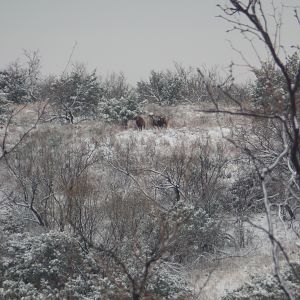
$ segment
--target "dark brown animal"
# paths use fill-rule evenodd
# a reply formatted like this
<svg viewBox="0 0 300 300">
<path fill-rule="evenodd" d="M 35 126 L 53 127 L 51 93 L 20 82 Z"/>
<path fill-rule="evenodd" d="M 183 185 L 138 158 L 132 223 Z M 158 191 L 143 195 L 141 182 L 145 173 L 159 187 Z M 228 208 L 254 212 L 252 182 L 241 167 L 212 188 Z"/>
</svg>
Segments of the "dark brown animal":
<svg viewBox="0 0 300 300">
<path fill-rule="evenodd" d="M 161 128 L 165 127 L 166 129 L 168 124 L 168 119 L 164 116 L 150 115 L 149 115 L 152 121 L 153 128 L 154 127 Z"/>
<path fill-rule="evenodd" d="M 140 116 L 136 116 L 134 119 L 136 123 L 136 127 L 137 126 L 139 130 L 145 129 L 145 120 Z"/>
</svg>

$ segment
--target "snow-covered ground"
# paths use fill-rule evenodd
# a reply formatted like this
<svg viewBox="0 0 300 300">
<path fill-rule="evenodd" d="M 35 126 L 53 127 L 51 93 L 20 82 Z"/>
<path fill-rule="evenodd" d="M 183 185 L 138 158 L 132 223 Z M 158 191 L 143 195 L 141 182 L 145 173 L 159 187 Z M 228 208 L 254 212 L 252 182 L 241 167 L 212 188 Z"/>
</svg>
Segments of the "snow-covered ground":
<svg viewBox="0 0 300 300">
<path fill-rule="evenodd" d="M 137 130 L 132 122 L 127 129 L 117 126 L 108 126 L 98 122 L 88 122 L 75 125 L 57 125 L 48 123 L 39 125 L 37 129 L 43 131 L 45 135 L 50 132 L 60 131 L 72 143 L 84 142 L 88 144 L 99 143 L 103 149 L 109 153 L 112 140 L 123 144 L 132 138 L 139 147 L 144 148 L 151 144 L 158 151 L 176 147 L 179 143 L 192 144 L 200 140 L 204 142 L 208 139 L 214 144 L 220 143 L 232 147 L 225 138 L 231 135 L 230 118 L 213 114 L 204 114 L 196 111 L 198 107 L 190 106 L 179 106 L 165 111 L 170 117 L 169 127 L 165 129 L 158 129 L 148 126 L 142 131 Z M 233 290 L 240 286 L 254 274 L 270 273 L 273 269 L 272 259 L 270 255 L 270 243 L 267 236 L 260 230 L 249 226 L 248 229 L 253 233 L 253 243 L 243 251 L 226 253 L 222 259 L 213 257 L 204 259 L 199 263 L 195 265 L 192 271 L 191 281 L 199 295 L 199 299 L 205 299 L 209 300 L 218 299 L 225 294 L 226 290 Z M 299 252 L 299 246 L 295 242 L 295 233 L 281 223 L 276 215 L 274 225 L 276 233 L 292 258 Z M 18 118 L 17 123 L 9 128 L 9 136 L 12 141 L 18 137 L 30 125 L 37 110 L 33 108 L 27 108 Z M 267 227 L 266 217 L 262 215 L 257 215 L 251 220 L 259 226 Z M 0 134 L 4 134 L 4 128 L 0 128 Z M 226 124 L 221 128 L 219 123 Z"/>
</svg>

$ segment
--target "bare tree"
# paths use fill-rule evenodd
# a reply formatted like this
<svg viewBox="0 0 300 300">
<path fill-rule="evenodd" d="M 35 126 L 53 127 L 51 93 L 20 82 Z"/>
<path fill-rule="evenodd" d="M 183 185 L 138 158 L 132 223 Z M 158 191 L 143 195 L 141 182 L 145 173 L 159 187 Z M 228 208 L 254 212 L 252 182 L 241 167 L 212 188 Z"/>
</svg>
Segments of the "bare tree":
<svg viewBox="0 0 300 300">
<path fill-rule="evenodd" d="M 272 253 L 276 274 L 280 284 L 289 299 L 296 299 L 292 291 L 286 284 L 281 275 L 279 260 L 279 252 L 283 253 L 288 264 L 289 262 L 288 256 L 275 235 L 270 207 L 272 203 L 269 203 L 274 196 L 274 181 L 280 182 L 283 189 L 281 196 L 281 205 L 292 199 L 297 202 L 299 198 L 300 159 L 299 146 L 299 100 L 300 78 L 300 65 L 298 59 L 291 69 L 289 62 L 290 55 L 287 47 L 283 47 L 281 39 L 282 16 L 285 9 L 290 9 L 294 12 L 295 20 L 295 26 L 299 26 L 298 8 L 285 6 L 282 1 L 278 7 L 273 0 L 268 3 L 258 0 L 241 1 L 237 0 L 229 0 L 223 5 L 218 5 L 224 14 L 219 16 L 233 26 L 228 31 L 237 31 L 248 41 L 258 59 L 259 63 L 263 66 L 267 60 L 272 72 L 280 79 L 280 86 L 276 85 L 275 76 L 269 76 L 264 83 L 260 82 L 265 92 L 262 96 L 262 100 L 268 101 L 268 106 L 254 106 L 244 103 L 222 85 L 217 86 L 224 93 L 224 97 L 228 102 L 227 108 L 220 107 L 211 90 L 211 85 L 206 81 L 206 88 L 215 107 L 208 112 L 219 113 L 224 113 L 243 118 L 254 118 L 253 123 L 256 129 L 256 136 L 251 133 L 251 126 L 245 128 L 247 135 L 239 139 L 229 138 L 232 143 L 252 160 L 259 176 L 268 226 L 267 232 L 272 246 Z M 258 76 L 258 68 L 251 64 L 243 52 L 231 46 L 238 53 L 246 66 Z M 235 85 L 233 73 L 230 73 L 226 81 L 231 87 Z M 294 51 L 299 55 L 299 45 L 292 45 Z M 261 54 L 264 48 L 267 52 L 267 59 Z M 203 72 L 199 69 L 199 74 L 204 78 Z M 267 131 L 272 134 L 266 136 Z M 234 63 L 231 68 L 235 67 Z"/>
</svg>

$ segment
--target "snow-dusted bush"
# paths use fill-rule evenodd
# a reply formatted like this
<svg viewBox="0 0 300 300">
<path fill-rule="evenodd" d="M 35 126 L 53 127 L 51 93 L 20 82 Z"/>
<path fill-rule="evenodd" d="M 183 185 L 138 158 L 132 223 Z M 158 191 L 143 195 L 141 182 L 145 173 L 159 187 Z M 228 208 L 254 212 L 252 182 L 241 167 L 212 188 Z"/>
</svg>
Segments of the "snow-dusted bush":
<svg viewBox="0 0 300 300">
<path fill-rule="evenodd" d="M 233 85 L 228 82 L 227 78 L 222 78 L 222 70 L 216 67 L 210 68 L 202 68 L 201 72 L 196 68 L 190 67 L 186 68 L 176 62 L 174 65 L 175 69 L 173 70 L 168 69 L 163 71 L 158 71 L 152 70 L 147 81 L 144 80 L 137 82 L 137 90 L 139 101 L 146 101 L 149 103 L 156 103 L 160 105 L 177 105 L 181 103 L 197 103 L 207 101 L 210 99 L 209 93 L 213 96 L 215 101 L 223 101 L 226 97 L 224 93 L 232 93 L 236 99 L 243 101 L 249 98 L 249 89 L 247 85 L 237 84 Z"/>
<path fill-rule="evenodd" d="M 141 295 L 145 292 L 161 296 L 165 295 L 174 299 L 189 292 L 188 284 L 180 272 L 175 275 L 169 267 L 161 268 L 157 267 L 165 260 L 165 266 L 174 263 L 167 251 L 171 251 L 173 240 L 176 236 L 177 224 L 182 211 L 170 206 L 170 213 L 161 213 L 142 196 L 139 188 L 129 183 L 127 176 L 110 168 L 105 164 L 95 165 L 98 156 L 94 154 L 92 145 L 76 145 L 64 140 L 65 134 L 50 130 L 47 134 L 47 140 L 43 131 L 32 134 L 8 161 L 17 176 L 13 193 L 9 193 L 11 206 L 15 212 L 25 208 L 28 212 L 27 219 L 34 221 L 37 215 L 41 217 L 42 223 L 37 224 L 45 230 L 53 229 L 72 232 L 77 240 L 70 238 L 67 234 L 54 232 L 34 237 L 25 234 L 12 236 L 12 240 L 7 241 L 3 262 L 3 293 L 16 293 L 10 295 L 23 295 L 22 291 L 30 288 L 34 298 L 43 297 L 46 289 L 54 290 L 61 298 L 68 297 L 75 291 L 81 295 L 93 293 L 104 286 L 111 299 L 129 299 L 135 291 Z M 93 268 L 86 266 L 86 258 L 77 242 L 94 257 L 97 263 Z M 101 176 L 94 178 L 90 169 L 91 166 L 100 168 Z M 114 156 L 122 165 L 127 156 L 117 152 Z M 135 167 L 142 157 L 134 156 L 135 161 L 130 159 L 130 167 Z M 144 176 L 145 183 L 149 185 L 149 176 Z M 22 257 L 30 257 L 26 261 L 22 261 Z M 55 266 L 56 274 L 49 266 Z M 138 290 L 132 288 L 139 285 Z M 73 248 L 74 253 L 68 249 Z M 105 181 L 100 180 L 105 176 Z M 60 251 L 61 247 L 66 251 Z M 93 185 L 96 180 L 97 186 Z M 69 240 L 70 244 L 65 245 Z"/>
<path fill-rule="evenodd" d="M 185 263 L 194 261 L 202 255 L 215 252 L 215 248 L 222 248 L 224 245 L 225 236 L 223 227 L 219 221 L 213 217 L 211 217 L 202 209 L 191 206 L 188 212 L 186 221 L 183 225 L 174 244 L 174 256 L 175 260 Z"/>
<path fill-rule="evenodd" d="M 262 64 L 260 68 L 253 71 L 256 77 L 256 79 L 252 87 L 252 93 L 254 104 L 258 107 L 262 107 L 268 111 L 268 112 L 285 113 L 288 111 L 288 104 L 286 100 L 285 101 L 285 96 L 288 92 L 284 76 L 280 69 L 272 62 L 267 61 Z M 300 59 L 299 54 L 296 52 L 286 58 L 285 67 L 291 78 L 291 80 L 295 80 Z"/>
<path fill-rule="evenodd" d="M 88 254 L 82 250 L 77 240 L 65 232 L 49 231 L 51 232 L 35 236 L 28 234 L 14 234 L 1 246 L 0 273 L 0 295 L 5 299 L 125 299 L 131 299 L 130 284 L 126 275 L 107 252 L 101 254 L 94 249 Z M 146 282 L 146 294 L 176 299 L 190 293 L 187 282 L 181 275 L 168 267 L 167 262 L 163 262 L 151 272 L 150 280 Z M 134 255 L 127 258 L 130 265 L 129 272 L 134 275 L 134 268 L 140 263 L 138 257 Z M 118 255 L 122 255 L 122 249 L 118 249 Z M 127 241 L 126 248 L 131 242 Z"/>
<path fill-rule="evenodd" d="M 187 277 L 179 264 L 178 272 L 174 272 L 172 258 L 172 254 L 168 252 L 172 249 L 172 241 L 176 238 L 175 233 L 177 227 L 178 217 L 185 208 L 184 207 L 176 209 L 169 213 L 160 213 L 145 199 L 138 192 L 133 189 L 128 191 L 126 196 L 115 191 L 113 196 L 106 205 L 104 218 L 102 226 L 103 230 L 97 243 L 98 254 L 101 258 L 102 267 L 107 274 L 114 278 L 113 282 L 117 282 L 122 285 L 126 293 L 130 299 L 143 299 L 142 296 L 146 294 L 156 297 L 165 297 L 168 299 L 181 299 L 180 297 L 188 298 L 191 292 L 188 284 Z"/>
<path fill-rule="evenodd" d="M 149 81 L 141 81 L 137 83 L 137 90 L 140 100 L 146 100 L 150 103 L 166 104 L 168 105 L 177 103 L 182 100 L 181 91 L 183 82 L 177 74 L 175 74 L 169 70 L 165 72 L 157 72 L 152 70 L 149 77 Z"/>
<path fill-rule="evenodd" d="M 19 213 L 15 213 L 12 211 L 7 211 L 2 208 L 0 223 L 0 231 L 6 234 L 20 233 L 24 232 L 25 227 L 26 223 L 20 216 Z"/>
<path fill-rule="evenodd" d="M 189 295 L 192 295 L 190 286 L 187 279 L 188 275 L 182 270 L 182 266 L 176 264 L 176 263 L 172 264 L 168 262 L 163 262 L 157 266 L 154 270 L 154 274 L 149 284 L 148 288 L 154 295 L 158 295 L 161 297 L 165 297 L 168 299 L 189 299 Z"/>
<path fill-rule="evenodd" d="M 245 283 L 243 286 L 235 291 L 229 293 L 221 300 L 283 300 L 290 299 L 279 284 L 275 276 L 271 275 L 265 276 L 253 276 L 250 282 Z M 284 272 L 282 277 L 285 282 L 287 287 L 292 293 L 294 295 L 296 300 L 300 300 L 300 283 L 299 279 L 300 273 L 300 265 L 297 263 L 292 263 L 295 273 L 289 268 Z"/>
<path fill-rule="evenodd" d="M 229 212 L 235 216 L 243 217 L 248 216 L 253 213 L 262 212 L 264 208 L 263 201 L 255 201 L 252 199 L 261 199 L 263 196 L 261 189 L 261 185 L 258 177 L 255 172 L 255 170 L 247 165 L 248 169 L 243 171 L 241 166 L 239 173 L 237 177 L 233 182 L 229 189 L 229 197 L 222 204 L 225 211 Z"/>
<path fill-rule="evenodd" d="M 30 51 L 24 50 L 25 63 L 21 64 L 19 60 L 10 63 L 6 69 L 0 70 L 0 93 L 4 93 L 7 100 L 16 103 L 24 103 L 39 100 L 39 85 L 41 80 L 40 75 L 40 56 L 38 51 Z"/>
<path fill-rule="evenodd" d="M 128 95 L 128 97 L 124 98 L 123 97 L 119 98 L 102 98 L 99 104 L 98 109 L 99 117 L 111 123 L 116 123 L 127 124 L 127 120 L 132 120 L 136 115 L 140 114 L 140 110 L 139 105 L 135 96 L 133 95 Z"/>
<path fill-rule="evenodd" d="M 110 123 L 120 123 L 126 125 L 128 120 L 132 120 L 134 116 L 135 116 L 141 113 L 137 97 L 135 91 L 127 82 L 125 75 L 122 72 L 118 74 L 116 73 L 109 74 L 106 78 L 101 78 L 102 97 L 99 102 L 97 113 L 98 117 Z"/>
<path fill-rule="evenodd" d="M 70 73 L 66 73 L 60 77 L 57 78 L 52 82 L 49 93 L 50 93 L 49 97 L 56 112 L 56 118 L 73 123 L 81 119 L 95 117 L 96 110 L 99 100 L 102 96 L 102 93 L 99 80 L 96 75 L 96 71 L 88 72 L 84 65 L 76 64 Z"/>
<path fill-rule="evenodd" d="M 86 256 L 82 251 L 77 241 L 66 233 L 52 231 L 48 233 L 37 236 L 31 236 L 28 234 L 16 234 L 11 236 L 4 246 L 5 250 L 2 254 L 0 262 L 0 294 L 6 299 L 19 299 L 23 297 L 25 299 L 61 299 L 65 298 L 88 299 L 95 299 L 100 298 L 100 290 L 105 287 L 105 281 L 97 277 L 96 282 L 93 278 L 99 270 L 93 265 L 93 261 Z M 93 284 L 97 283 L 97 287 Z"/>
</svg>

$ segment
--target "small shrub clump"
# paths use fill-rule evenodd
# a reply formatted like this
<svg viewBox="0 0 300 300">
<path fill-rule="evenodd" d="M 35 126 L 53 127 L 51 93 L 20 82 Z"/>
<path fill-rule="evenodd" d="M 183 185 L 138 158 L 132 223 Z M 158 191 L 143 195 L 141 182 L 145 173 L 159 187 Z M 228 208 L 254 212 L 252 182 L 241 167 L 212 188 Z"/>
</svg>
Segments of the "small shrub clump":
<svg viewBox="0 0 300 300">
<path fill-rule="evenodd" d="M 265 276 L 253 276 L 251 281 L 245 284 L 240 288 L 232 292 L 227 294 L 222 300 L 280 300 L 290 299 L 288 297 L 280 285 L 276 277 L 272 275 Z M 300 274 L 300 265 L 295 263 L 292 265 L 294 270 L 293 272 L 291 268 L 285 270 L 282 275 L 283 279 L 287 286 L 290 292 L 294 295 L 296 300 L 300 300 L 300 284 L 299 280 Z"/>
<path fill-rule="evenodd" d="M 0 263 L 0 293 L 4 299 L 63 299 L 67 298 L 78 299 L 82 299 L 85 297 L 96 299 L 100 298 L 101 290 L 100 286 L 103 279 L 98 279 L 98 287 L 94 286 L 93 274 L 96 268 L 93 264 L 91 259 L 83 253 L 78 243 L 70 236 L 66 233 L 51 231 L 51 232 L 35 236 L 31 236 L 27 233 L 23 234 L 13 234 L 3 247 Z"/>
</svg>

